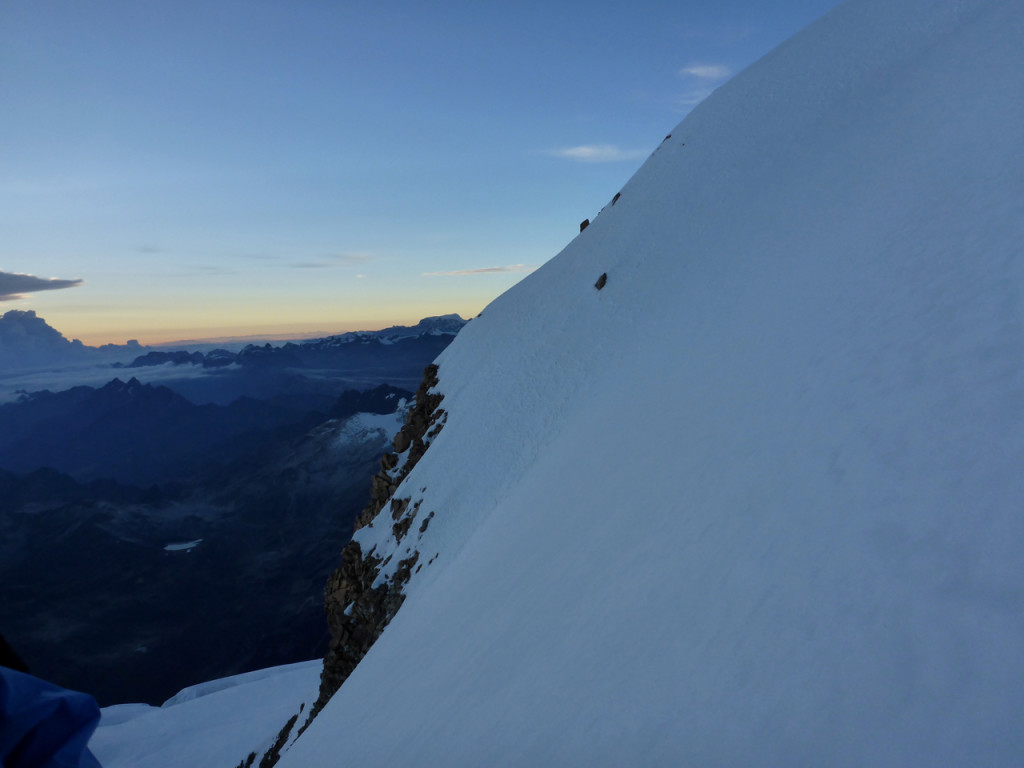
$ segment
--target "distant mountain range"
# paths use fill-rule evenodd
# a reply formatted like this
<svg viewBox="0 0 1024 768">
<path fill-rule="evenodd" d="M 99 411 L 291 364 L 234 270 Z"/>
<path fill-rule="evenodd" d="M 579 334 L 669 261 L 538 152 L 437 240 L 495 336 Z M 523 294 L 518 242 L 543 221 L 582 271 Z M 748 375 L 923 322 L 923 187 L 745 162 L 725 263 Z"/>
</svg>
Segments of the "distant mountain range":
<svg viewBox="0 0 1024 768">
<path fill-rule="evenodd" d="M 451 314 L 425 318 L 413 326 L 395 326 L 375 331 L 356 331 L 298 342 L 250 344 L 237 353 L 222 349 L 206 353 L 176 349 L 169 351 L 145 347 L 131 339 L 123 345 L 108 344 L 95 347 L 85 345 L 80 340 L 67 338 L 32 310 L 11 310 L 0 316 L 0 367 L 7 371 L 32 369 L 50 365 L 86 362 L 111 362 L 116 367 L 143 367 L 170 363 L 219 367 L 236 362 L 242 364 L 258 360 L 264 365 L 269 356 L 284 365 L 295 359 L 316 363 L 323 362 L 325 351 L 357 345 L 373 342 L 386 345 L 427 336 L 454 336 L 467 323 L 458 314 Z M 337 363 L 336 359 L 328 358 L 329 363 Z"/>
<path fill-rule="evenodd" d="M 147 485 L 185 479 L 207 467 L 241 458 L 260 444 L 304 432 L 323 419 L 335 400 L 328 396 L 295 398 L 283 394 L 267 400 L 239 398 L 229 405 L 197 405 L 167 387 L 142 384 L 135 377 L 126 382 L 116 378 L 101 388 L 80 386 L 60 393 L 41 392 L 26 396 L 18 402 L 0 405 L 0 468 L 15 472 L 28 472 L 41 467 L 51 467 L 82 481 L 110 478 L 123 483 Z"/>
<path fill-rule="evenodd" d="M 326 368 L 332 370 L 353 370 L 407 363 L 406 348 L 400 345 L 422 342 L 424 338 L 433 339 L 435 343 L 444 343 L 440 337 L 456 335 L 467 322 L 455 314 L 422 319 L 416 326 L 394 326 L 382 330 L 352 332 L 301 342 L 289 342 L 279 345 L 267 343 L 260 345 L 249 344 L 237 353 L 224 349 L 216 349 L 206 353 L 183 350 L 164 351 L 154 350 L 137 357 L 129 364 L 117 363 L 114 368 L 138 368 L 162 365 L 195 365 L 207 368 L 222 368 L 233 364 L 263 368 Z M 384 349 L 396 345 L 401 348 L 393 350 Z"/>
<path fill-rule="evenodd" d="M 79 341 L 70 341 L 31 311 L 11 311 L 0 317 L 0 402 L 11 401 L 24 394 L 47 390 L 58 392 L 77 385 L 102 386 L 122 369 L 129 369 L 141 382 L 163 384 L 197 404 L 210 403 L 226 405 L 239 397 L 266 399 L 282 394 L 335 397 L 349 389 L 369 389 L 383 382 L 415 389 L 425 364 L 437 356 L 466 323 L 457 314 L 426 318 L 413 326 L 396 326 L 378 331 L 353 332 L 299 342 L 250 344 L 239 350 L 217 349 L 197 342 L 194 348 L 148 348 L 131 341 L 124 345 L 85 346 Z"/>
<path fill-rule="evenodd" d="M 57 391 L 24 392 L 13 402 L 0 404 L 0 628 L 37 675 L 95 694 L 104 704 L 132 700 L 159 702 L 184 685 L 263 666 L 305 659 L 323 652 L 326 638 L 321 587 L 350 536 L 355 515 L 365 504 L 368 485 L 403 418 L 403 405 L 428 363 L 450 343 L 465 322 L 452 315 L 382 331 L 346 334 L 301 343 L 253 345 L 235 352 L 146 352 L 125 367 L 139 376 L 185 369 L 185 374 L 147 383 L 133 376 Z M 27 328 L 37 347 L 87 355 L 89 348 L 67 340 L 33 313 L 6 313 L 0 326 Z"/>
</svg>

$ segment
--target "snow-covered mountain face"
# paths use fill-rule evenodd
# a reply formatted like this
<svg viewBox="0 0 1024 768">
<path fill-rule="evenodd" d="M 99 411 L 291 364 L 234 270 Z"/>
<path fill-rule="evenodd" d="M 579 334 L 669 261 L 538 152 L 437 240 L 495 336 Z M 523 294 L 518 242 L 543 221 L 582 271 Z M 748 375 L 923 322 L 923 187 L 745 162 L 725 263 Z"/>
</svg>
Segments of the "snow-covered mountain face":
<svg viewBox="0 0 1024 768">
<path fill-rule="evenodd" d="M 1024 6 L 1015 0 L 850 0 L 720 89 L 678 126 L 609 205 L 561 254 L 490 305 L 439 358 L 440 432 L 392 495 L 403 502 L 396 521 L 387 507 L 355 536 L 365 557 L 379 558 L 377 587 L 405 578 L 405 602 L 360 664 L 282 760 L 282 766 L 373 765 L 1009 765 L 1024 755 L 1024 515 L 1024 365 L 1024 56 Z"/>
</svg>

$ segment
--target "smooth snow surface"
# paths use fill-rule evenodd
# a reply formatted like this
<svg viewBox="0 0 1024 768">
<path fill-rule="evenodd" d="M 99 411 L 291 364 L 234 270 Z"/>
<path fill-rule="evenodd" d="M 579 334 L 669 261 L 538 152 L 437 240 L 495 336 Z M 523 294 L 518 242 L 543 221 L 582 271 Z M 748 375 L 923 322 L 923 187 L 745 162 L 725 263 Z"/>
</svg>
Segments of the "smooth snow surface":
<svg viewBox="0 0 1024 768">
<path fill-rule="evenodd" d="M 316 698 L 322 662 L 310 661 L 247 673 L 186 688 L 159 708 L 137 703 L 103 708 L 101 722 L 88 745 L 105 768 L 169 768 L 179 766 L 233 768 L 254 751 L 259 755 L 273 744 L 280 729 L 303 703 L 307 709 Z"/>
<path fill-rule="evenodd" d="M 718 90 L 675 129 L 610 205 L 559 256 L 500 297 L 438 359 L 447 425 L 396 495 L 423 499 L 419 515 L 436 512 L 427 532 L 393 543 L 390 518 L 356 534 L 364 548 L 397 561 L 414 548 L 422 554 L 403 608 L 349 680 L 281 762 L 282 768 L 357 766 L 1008 766 L 1024 760 L 1024 54 L 1024 5 L 1018 0 L 851 0 Z"/>
</svg>

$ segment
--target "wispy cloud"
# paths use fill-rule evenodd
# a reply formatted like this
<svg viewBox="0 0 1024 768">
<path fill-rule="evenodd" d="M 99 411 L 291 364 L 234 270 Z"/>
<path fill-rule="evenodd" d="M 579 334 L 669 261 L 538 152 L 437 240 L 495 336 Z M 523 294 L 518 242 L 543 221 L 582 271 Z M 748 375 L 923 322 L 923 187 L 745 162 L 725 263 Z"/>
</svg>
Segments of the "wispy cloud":
<svg viewBox="0 0 1024 768">
<path fill-rule="evenodd" d="M 591 144 L 552 150 L 545 153 L 552 156 L 579 162 L 598 163 L 616 162 L 634 160 L 644 158 L 649 153 L 645 150 L 639 149 L 623 149 L 613 144 Z"/>
<path fill-rule="evenodd" d="M 335 263 L 352 264 L 364 263 L 372 259 L 372 255 L 365 252 L 339 252 L 327 255 L 327 258 Z"/>
<path fill-rule="evenodd" d="M 218 264 L 205 264 L 203 265 L 197 265 L 193 268 L 184 270 L 181 274 L 191 276 L 199 274 L 212 275 L 233 275 L 240 274 L 241 270 L 231 268 Z"/>
<path fill-rule="evenodd" d="M 726 65 L 716 64 L 693 64 L 680 70 L 680 76 L 686 78 L 695 78 L 705 80 L 720 81 L 728 78 L 732 73 L 731 68 Z"/>
<path fill-rule="evenodd" d="M 678 70 L 678 76 L 687 84 L 687 89 L 671 98 L 670 103 L 680 111 L 687 112 L 709 96 L 713 91 L 733 74 L 731 67 L 723 64 L 694 63 Z"/>
<path fill-rule="evenodd" d="M 676 95 L 666 100 L 673 108 L 679 111 L 687 112 L 707 98 L 713 92 L 714 88 L 695 88 Z"/>
<path fill-rule="evenodd" d="M 292 268 L 311 269 L 315 269 L 328 268 L 340 266 L 351 266 L 363 264 L 371 260 L 371 255 L 363 252 L 339 252 L 326 255 L 318 259 L 291 263 Z"/>
<path fill-rule="evenodd" d="M 423 273 L 423 276 L 458 276 L 503 273 L 529 272 L 537 269 L 539 265 L 530 265 L 518 264 L 514 265 L 462 270 L 431 272 Z"/>
<path fill-rule="evenodd" d="M 7 301 L 23 298 L 24 294 L 28 293 L 74 287 L 83 283 L 83 279 L 70 279 L 42 278 L 27 274 L 0 272 L 0 301 Z"/>
</svg>

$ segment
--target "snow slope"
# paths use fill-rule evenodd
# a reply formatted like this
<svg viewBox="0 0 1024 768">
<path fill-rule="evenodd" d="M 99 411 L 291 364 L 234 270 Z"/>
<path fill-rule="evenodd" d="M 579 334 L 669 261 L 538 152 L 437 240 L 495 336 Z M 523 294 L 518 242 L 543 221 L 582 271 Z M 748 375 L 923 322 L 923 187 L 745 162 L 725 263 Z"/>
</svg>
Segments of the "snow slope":
<svg viewBox="0 0 1024 768">
<path fill-rule="evenodd" d="M 157 708 L 142 704 L 126 704 L 103 708 L 100 724 L 88 745 L 105 768 L 167 768 L 171 766 L 205 766 L 227 768 L 238 765 L 252 752 L 262 753 L 273 744 L 280 727 L 303 705 L 307 706 L 315 699 L 321 664 L 314 660 L 242 674 L 186 688 Z"/>
<path fill-rule="evenodd" d="M 287 768 L 348 764 L 365 766 L 846 765 L 1012 765 L 1024 756 L 1024 306 L 1024 56 L 1024 6 L 1017 0 L 850 0 L 718 90 L 673 131 L 620 194 L 561 254 L 490 305 L 438 359 L 447 424 L 396 495 L 422 499 L 419 515 L 436 512 L 427 531 L 394 544 L 390 519 L 356 534 L 364 549 L 399 558 L 422 552 L 401 610 L 350 678 L 279 764 Z"/>
</svg>

